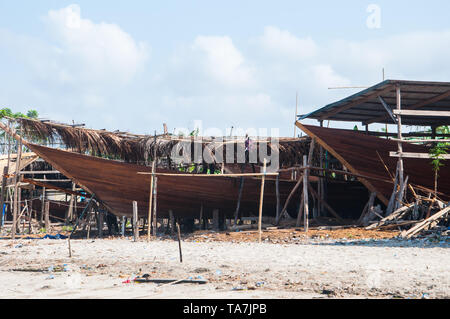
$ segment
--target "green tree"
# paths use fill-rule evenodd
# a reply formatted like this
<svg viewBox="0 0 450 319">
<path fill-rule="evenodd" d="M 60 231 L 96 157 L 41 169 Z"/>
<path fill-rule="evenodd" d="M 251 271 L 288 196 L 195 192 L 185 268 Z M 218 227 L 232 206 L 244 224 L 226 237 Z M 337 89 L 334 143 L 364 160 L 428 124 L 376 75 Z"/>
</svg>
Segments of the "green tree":
<svg viewBox="0 0 450 319">
<path fill-rule="evenodd" d="M 447 154 L 448 150 L 448 148 L 447 143 L 437 143 L 430 151 L 430 157 L 432 158 L 432 162 L 431 162 L 435 176 L 434 177 L 434 185 L 435 197 L 437 193 L 437 191 L 438 175 L 440 170 L 444 165 L 442 161 L 444 161 L 443 156 Z"/>
</svg>

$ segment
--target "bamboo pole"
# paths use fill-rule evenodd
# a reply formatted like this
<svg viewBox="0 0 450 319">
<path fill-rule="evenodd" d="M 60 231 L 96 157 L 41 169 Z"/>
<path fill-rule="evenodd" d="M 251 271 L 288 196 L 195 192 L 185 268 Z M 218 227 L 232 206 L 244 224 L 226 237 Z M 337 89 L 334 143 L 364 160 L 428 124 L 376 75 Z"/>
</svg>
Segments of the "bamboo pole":
<svg viewBox="0 0 450 319">
<path fill-rule="evenodd" d="M 259 239 L 259 243 L 261 243 L 262 239 L 262 211 L 263 207 L 264 191 L 265 182 L 266 166 L 267 162 L 266 159 L 264 159 L 263 168 L 264 175 L 263 175 L 261 183 L 261 190 L 260 197 L 259 210 L 258 227 Z"/>
<path fill-rule="evenodd" d="M 186 174 L 166 173 L 154 173 L 154 175 L 156 176 L 177 177 L 256 177 L 277 176 L 280 174 L 276 173 L 265 173 L 267 174 L 259 173 L 253 173 L 231 174 Z M 152 175 L 153 173 L 149 172 L 139 172 L 136 174 L 143 175 Z"/>
</svg>

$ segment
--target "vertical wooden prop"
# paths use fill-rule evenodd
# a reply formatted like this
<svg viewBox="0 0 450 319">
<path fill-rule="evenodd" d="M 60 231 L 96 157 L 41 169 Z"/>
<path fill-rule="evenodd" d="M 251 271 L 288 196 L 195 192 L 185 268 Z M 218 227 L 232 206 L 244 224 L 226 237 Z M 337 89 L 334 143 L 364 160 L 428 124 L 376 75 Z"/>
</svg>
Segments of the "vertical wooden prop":
<svg viewBox="0 0 450 319">
<path fill-rule="evenodd" d="M 175 220 L 174 215 L 172 210 L 169 210 L 169 220 L 170 228 L 170 232 L 172 235 L 175 231 L 176 226 L 175 225 Z"/>
<path fill-rule="evenodd" d="M 13 240 L 15 238 L 17 226 L 17 221 L 18 211 L 20 207 L 19 205 L 18 198 L 18 192 L 20 191 L 18 187 L 19 179 L 20 163 L 22 152 L 22 146 L 21 141 L 20 139 L 17 143 L 17 152 L 16 165 L 14 181 L 15 182 L 14 193 L 13 215 L 13 222 L 11 234 Z M 20 128 L 20 136 L 22 132 L 22 128 Z"/>
<path fill-rule="evenodd" d="M 259 237 L 259 243 L 263 242 L 262 241 L 262 215 L 263 201 L 264 193 L 265 179 L 265 175 L 262 176 L 261 185 L 260 199 L 259 208 L 258 229 Z M 263 173 L 266 174 L 266 159 L 264 159 L 263 169 Z"/>
<path fill-rule="evenodd" d="M 122 216 L 121 231 L 122 238 L 123 237 L 125 237 L 125 233 L 126 227 L 127 218 L 124 216 Z"/>
<path fill-rule="evenodd" d="M 307 166 L 307 158 L 306 154 L 303 158 L 303 165 L 305 168 L 303 176 L 303 191 L 304 201 L 303 199 L 304 205 L 304 226 L 306 234 L 308 232 L 309 224 L 309 217 L 308 196 L 308 176 L 309 174 Z"/>
<path fill-rule="evenodd" d="M 66 222 L 67 223 L 71 222 L 73 219 L 73 214 L 74 196 L 75 195 L 71 194 L 69 205 L 69 207 Z M 72 191 L 75 191 L 75 183 L 72 182 Z"/>
<path fill-rule="evenodd" d="M 44 219 L 45 205 L 46 189 L 44 186 L 42 189 L 41 207 L 41 211 L 40 222 L 42 226 L 44 223 Z M 46 179 L 46 175 L 44 175 L 44 183 Z"/>
<path fill-rule="evenodd" d="M 153 188 L 154 193 L 154 197 L 153 214 L 153 219 L 152 217 L 153 223 L 153 236 L 156 237 L 157 233 L 157 185 L 158 177 L 155 177 L 154 180 L 154 190 Z"/>
<path fill-rule="evenodd" d="M 399 167 L 399 190 L 403 189 L 404 179 L 404 173 L 403 156 L 403 146 L 401 142 L 399 140 L 398 145 L 399 161 L 398 159 Z M 398 85 L 396 89 L 397 105 L 397 110 L 401 111 L 401 89 L 399 85 Z M 401 116 L 400 113 L 397 117 L 398 131 L 398 139 L 402 141 L 402 123 Z M 401 207 L 403 198 L 403 196 L 402 192 L 399 192 L 396 200 L 397 204 L 395 208 Z"/>
<path fill-rule="evenodd" d="M 51 202 L 47 201 L 45 203 L 45 228 L 47 233 L 51 232 L 50 231 L 50 226 L 49 211 L 50 203 Z"/>
<path fill-rule="evenodd" d="M 99 238 L 103 238 L 103 234 L 104 216 L 104 212 L 100 210 L 99 209 L 98 216 L 98 234 Z"/>
<path fill-rule="evenodd" d="M 276 177 L 276 220 L 277 222 L 280 218 L 280 209 L 281 209 L 280 205 L 280 200 L 279 183 L 279 177 L 280 179 L 279 173 Z"/>
<path fill-rule="evenodd" d="M 219 211 L 218 209 L 214 209 L 213 212 L 213 229 L 214 231 L 218 231 L 220 230 L 219 223 Z"/>
<path fill-rule="evenodd" d="M 138 221 L 138 209 L 137 202 L 135 201 L 133 201 L 133 241 L 137 241 L 139 236 Z"/>
<path fill-rule="evenodd" d="M 234 219 L 234 225 L 236 225 L 239 217 L 240 204 L 241 202 L 242 195 L 244 183 L 244 177 L 241 177 L 240 180 L 240 185 L 239 189 L 238 200 L 236 209 Z"/>
<path fill-rule="evenodd" d="M 179 248 L 180 263 L 182 263 L 182 256 L 181 239 L 181 235 L 179 223 L 177 221 L 176 225 L 177 229 L 177 233 Z"/>
<path fill-rule="evenodd" d="M 149 201 L 148 220 L 147 239 L 149 241 L 150 241 L 151 231 L 151 215 L 152 211 L 153 193 L 154 179 L 155 165 L 155 161 L 153 161 L 152 166 L 152 173 L 150 181 L 150 188 Z"/>
<path fill-rule="evenodd" d="M 8 143 L 7 152 L 8 153 L 7 164 L 5 168 L 4 169 L 4 174 L 2 180 L 2 200 L 1 211 L 3 215 L 3 209 L 5 198 L 7 195 L 6 185 L 7 179 L 5 173 L 9 174 L 10 161 L 11 145 L 11 138 L 8 133 L 7 135 L 6 132 L 4 137 L 8 139 Z M 5 216 L 2 215 L 2 226 L 4 225 L 3 224 L 6 219 L 6 208 L 5 210 Z M 10 119 L 9 121 L 8 119 L 8 127 L 10 130 L 11 123 Z"/>
<path fill-rule="evenodd" d="M 1 198 L 0 201 L 0 214 L 1 214 L 0 218 L 2 221 L 0 224 L 0 230 L 3 226 L 3 217 L 4 205 L 6 193 L 6 188 L 7 176 L 9 171 L 9 167 L 5 165 L 2 178 Z"/>
</svg>

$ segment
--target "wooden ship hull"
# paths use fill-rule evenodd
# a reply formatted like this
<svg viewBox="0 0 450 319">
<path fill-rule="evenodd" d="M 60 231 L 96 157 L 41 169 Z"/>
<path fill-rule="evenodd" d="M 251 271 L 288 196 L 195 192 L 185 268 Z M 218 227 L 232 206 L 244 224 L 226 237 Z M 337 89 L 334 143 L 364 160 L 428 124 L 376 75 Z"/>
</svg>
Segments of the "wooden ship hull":
<svg viewBox="0 0 450 319">
<path fill-rule="evenodd" d="M 62 173 L 84 188 L 105 204 L 112 213 L 118 216 L 132 216 L 132 202 L 137 201 L 139 216 L 146 217 L 148 213 L 150 185 L 150 175 L 142 175 L 137 173 L 151 171 L 150 167 L 111 160 L 50 148 L 29 143 L 28 147 Z M 158 176 L 157 189 L 157 208 L 159 217 L 166 217 L 171 210 L 176 216 L 191 217 L 198 217 L 202 206 L 204 216 L 210 215 L 215 208 L 229 217 L 234 216 L 237 204 L 241 179 L 234 177 L 221 177 L 207 178 L 193 175 L 188 177 L 166 176 Z M 257 215 L 258 211 L 261 179 L 255 178 L 249 178 L 245 177 L 240 208 L 240 213 L 248 215 Z M 265 216 L 275 216 L 277 200 L 276 195 L 276 183 L 274 178 L 267 178 L 265 184 L 264 203 L 263 210 Z M 280 203 L 283 205 L 296 182 L 291 180 L 280 180 Z M 294 213 L 298 203 L 292 202 L 287 211 Z M 173 171 L 158 169 L 158 173 L 174 173 Z M 299 199 L 300 189 L 295 197 Z"/>
</svg>

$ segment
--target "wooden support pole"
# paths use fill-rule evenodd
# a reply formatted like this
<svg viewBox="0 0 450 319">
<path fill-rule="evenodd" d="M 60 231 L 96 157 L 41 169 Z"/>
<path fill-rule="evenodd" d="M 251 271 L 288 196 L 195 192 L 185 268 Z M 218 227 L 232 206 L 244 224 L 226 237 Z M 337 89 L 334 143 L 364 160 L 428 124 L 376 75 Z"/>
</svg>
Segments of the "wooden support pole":
<svg viewBox="0 0 450 319">
<path fill-rule="evenodd" d="M 138 221 L 138 206 L 136 201 L 133 201 L 133 241 L 135 242 L 137 241 L 139 236 Z"/>
<path fill-rule="evenodd" d="M 51 232 L 50 231 L 50 222 L 49 217 L 50 203 L 51 202 L 47 201 L 45 203 L 45 228 L 47 233 Z"/>
<path fill-rule="evenodd" d="M 176 226 L 175 221 L 174 215 L 172 210 L 169 210 L 169 216 L 170 232 L 172 234 L 174 234 Z"/>
<path fill-rule="evenodd" d="M 42 225 L 44 222 L 44 217 L 45 203 L 46 191 L 46 187 L 43 187 L 42 190 L 41 207 L 41 212 L 40 221 Z M 46 175 L 44 175 L 44 180 L 46 179 Z"/>
<path fill-rule="evenodd" d="M 301 223 L 301 219 L 303 214 L 304 206 L 304 199 L 303 192 L 301 196 L 300 204 L 297 217 L 296 226 L 296 227 L 300 227 Z"/>
<path fill-rule="evenodd" d="M 219 211 L 218 209 L 214 209 L 213 212 L 213 230 L 215 231 L 219 231 Z"/>
<path fill-rule="evenodd" d="M 68 239 L 68 243 L 69 257 L 70 259 L 72 256 L 71 243 L 70 241 L 71 239 L 69 235 Z"/>
<path fill-rule="evenodd" d="M 5 166 L 3 172 L 2 180 L 0 204 L 0 214 L 2 214 L 2 215 L 1 217 L 3 222 L 3 215 L 4 207 L 6 192 L 6 185 L 9 168 L 8 166 Z M 2 228 L 3 224 L 2 222 L 0 225 L 0 229 Z M 7 135 L 6 133 L 5 136 Z"/>
<path fill-rule="evenodd" d="M 157 233 L 157 185 L 158 177 L 155 177 L 154 180 L 154 190 L 153 188 L 154 193 L 154 197 L 153 214 L 153 219 L 152 217 L 153 225 L 153 236 L 156 237 Z"/>
<path fill-rule="evenodd" d="M 12 229 L 11 233 L 12 239 L 15 239 L 17 227 L 17 217 L 20 206 L 19 207 L 18 196 L 18 192 L 22 191 L 18 187 L 19 180 L 20 162 L 21 161 L 22 149 L 21 139 L 17 141 L 17 151 L 16 166 L 14 180 L 15 184 L 14 189 L 14 193 L 13 214 L 13 222 Z M 21 129 L 22 131 L 22 126 Z"/>
<path fill-rule="evenodd" d="M 237 205 L 234 217 L 234 225 L 236 225 L 239 217 L 239 213 L 241 200 L 243 191 L 244 183 L 244 177 L 241 177 L 240 180 L 240 184 L 238 198 Z"/>
<path fill-rule="evenodd" d="M 74 196 L 75 195 L 71 194 L 67 216 L 66 221 L 68 223 L 72 221 L 73 220 L 74 210 Z M 75 191 L 75 183 L 72 182 L 72 191 Z"/>
<path fill-rule="evenodd" d="M 312 187 L 309 183 L 308 186 L 308 188 L 311 193 L 318 201 L 322 203 L 329 212 L 340 222 L 344 223 L 344 221 L 330 205 L 325 201 L 319 198 L 317 193 Z"/>
<path fill-rule="evenodd" d="M 403 188 L 404 180 L 404 165 L 402 156 L 403 154 L 403 146 L 401 142 L 398 142 L 398 151 L 399 157 L 398 161 L 399 165 L 399 188 L 401 189 Z M 397 110 L 401 112 L 401 90 L 400 85 L 397 85 L 396 90 L 397 106 Z M 401 115 L 398 115 L 397 117 L 398 139 L 401 140 L 403 139 L 402 134 L 402 122 Z M 401 205 L 403 197 L 401 196 L 403 195 L 400 191 L 397 195 L 397 200 L 396 198 L 397 205 L 395 205 L 395 207 L 399 207 Z"/>
<path fill-rule="evenodd" d="M 303 182 L 303 178 L 301 177 L 300 177 L 289 195 L 279 216 L 279 218 L 280 219 L 276 220 L 276 224 L 278 225 L 281 218 L 286 211 L 291 199 L 300 186 Z"/>
<path fill-rule="evenodd" d="M 176 225 L 177 229 L 177 235 L 179 247 L 179 249 L 180 263 L 182 263 L 183 262 L 182 257 L 181 239 L 181 235 L 179 223 L 177 221 Z"/>
<path fill-rule="evenodd" d="M 304 226 L 306 234 L 308 232 L 309 224 L 309 219 L 308 190 L 308 169 L 305 169 L 303 175 L 303 188 L 304 208 Z M 306 154 L 303 158 L 303 164 L 306 168 L 307 164 L 307 158 Z"/>
<path fill-rule="evenodd" d="M 262 213 L 264 196 L 265 178 L 265 176 L 263 175 L 261 182 L 261 188 L 260 197 L 259 210 L 258 227 L 259 239 L 259 243 L 263 242 L 262 241 Z M 263 172 L 264 174 L 266 173 L 266 169 L 267 161 L 268 160 L 264 159 L 263 168 Z"/>
<path fill-rule="evenodd" d="M 279 182 L 279 174 L 276 178 L 276 212 L 276 220 L 279 220 L 280 216 L 280 199 Z"/>
<path fill-rule="evenodd" d="M 99 238 L 103 238 L 103 231 L 104 219 L 104 215 L 103 211 L 99 210 L 98 213 L 98 234 Z"/>
<path fill-rule="evenodd" d="M 124 216 L 122 216 L 121 231 L 122 238 L 123 237 L 125 237 L 126 226 L 127 218 Z"/>
<path fill-rule="evenodd" d="M 151 231 L 151 215 L 152 211 L 153 195 L 154 179 L 154 175 L 152 174 L 150 180 L 150 187 L 149 200 L 148 219 L 149 223 L 148 221 L 147 238 L 147 240 L 150 241 Z M 154 160 L 152 164 L 152 173 L 154 173 L 155 171 L 155 165 L 156 161 Z"/>
<path fill-rule="evenodd" d="M 202 230 L 203 213 L 203 202 L 201 205 L 199 217 L 199 229 Z"/>
</svg>

